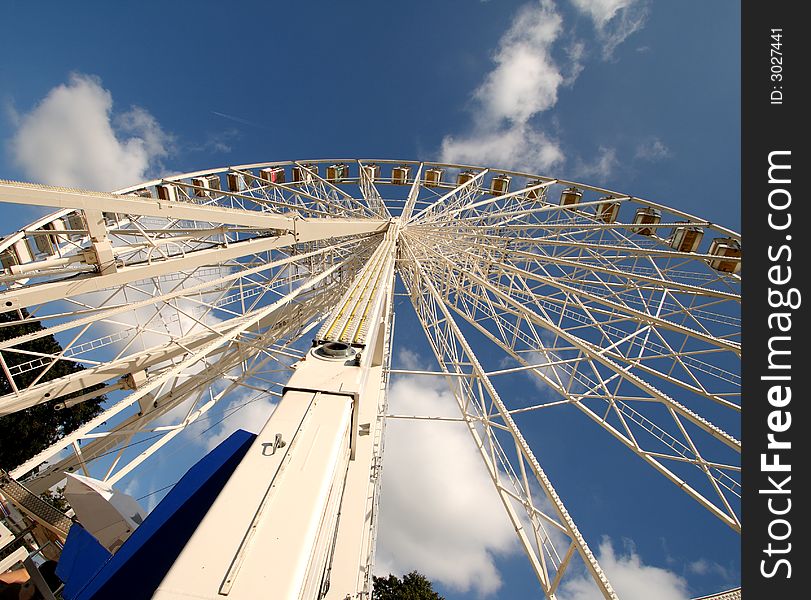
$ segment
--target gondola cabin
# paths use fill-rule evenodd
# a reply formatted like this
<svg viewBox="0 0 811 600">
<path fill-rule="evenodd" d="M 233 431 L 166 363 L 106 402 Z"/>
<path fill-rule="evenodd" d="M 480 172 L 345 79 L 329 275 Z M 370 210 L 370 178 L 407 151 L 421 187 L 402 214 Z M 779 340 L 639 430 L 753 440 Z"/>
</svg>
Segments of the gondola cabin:
<svg viewBox="0 0 811 600">
<path fill-rule="evenodd" d="M 280 184 L 285 182 L 285 173 L 283 167 L 270 167 L 259 170 L 260 179 L 272 183 Z"/>
<path fill-rule="evenodd" d="M 349 169 L 348 165 L 345 163 L 337 163 L 339 164 L 334 164 L 327 167 L 326 176 L 327 181 L 334 183 L 340 182 L 348 177 Z"/>
<path fill-rule="evenodd" d="M 307 164 L 303 165 L 297 165 L 292 168 L 293 176 L 293 181 L 299 183 L 310 182 L 314 180 L 313 175 L 318 175 L 318 166 L 314 164 Z"/>
<path fill-rule="evenodd" d="M 508 193 L 510 185 L 511 178 L 506 175 L 497 175 L 491 180 L 491 184 L 490 191 L 492 195 L 497 196 L 502 195 Z"/>
<path fill-rule="evenodd" d="M 597 219 L 605 223 L 609 223 L 610 224 L 616 222 L 620 210 L 621 204 L 620 202 L 613 199 L 613 197 L 608 196 L 601 198 L 601 203 L 597 205 L 596 214 Z"/>
<path fill-rule="evenodd" d="M 410 175 L 410 171 L 411 167 L 408 165 L 402 165 L 393 168 L 391 180 L 393 184 L 403 185 L 407 183 Z"/>
<path fill-rule="evenodd" d="M 545 200 L 546 194 L 546 187 L 536 187 L 547 183 L 542 180 L 532 180 L 527 183 L 526 188 L 536 188 L 534 189 L 528 189 L 525 195 L 527 200 L 538 202 Z"/>
<path fill-rule="evenodd" d="M 477 174 L 473 171 L 467 170 L 460 172 L 457 176 L 457 186 L 460 186 L 472 180 Z"/>
<path fill-rule="evenodd" d="M 709 263 L 711 267 L 719 271 L 727 273 L 738 273 L 741 268 L 742 247 L 739 241 L 733 238 L 715 238 L 711 243 L 708 253 L 716 258 L 710 260 Z"/>
<path fill-rule="evenodd" d="M 380 165 L 373 163 L 368 165 L 362 165 L 362 171 L 366 179 L 371 182 L 375 182 L 380 176 Z"/>
<path fill-rule="evenodd" d="M 670 246 L 675 249 L 681 252 L 696 252 L 702 240 L 704 233 L 702 227 L 687 225 L 681 225 L 673 229 L 670 240 Z"/>
<path fill-rule="evenodd" d="M 570 187 L 565 189 L 561 192 L 560 201 L 560 206 L 566 207 L 567 206 L 574 206 L 578 204 L 582 198 L 582 191 L 575 187 Z"/>
<path fill-rule="evenodd" d="M 633 224 L 637 226 L 630 229 L 637 234 L 648 236 L 653 236 L 656 231 L 656 227 L 661 221 L 661 211 L 650 207 L 643 207 L 636 210 L 634 217 Z"/>
<path fill-rule="evenodd" d="M 174 184 L 159 184 L 155 186 L 158 198 L 165 201 L 177 201 L 178 195 L 177 186 Z"/>
<path fill-rule="evenodd" d="M 430 168 L 425 171 L 425 177 L 424 182 L 427 187 L 435 187 L 439 186 L 442 182 L 443 173 L 443 169 L 437 168 Z"/>
</svg>

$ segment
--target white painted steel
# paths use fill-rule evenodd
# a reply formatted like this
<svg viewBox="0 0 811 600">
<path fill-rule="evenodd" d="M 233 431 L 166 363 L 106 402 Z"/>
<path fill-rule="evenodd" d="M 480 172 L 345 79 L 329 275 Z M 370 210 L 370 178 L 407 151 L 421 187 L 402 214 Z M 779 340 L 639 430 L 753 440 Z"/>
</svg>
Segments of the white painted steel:
<svg viewBox="0 0 811 600">
<path fill-rule="evenodd" d="M 254 445 L 162 586 L 158 597 L 256 597 L 257 589 L 274 597 L 367 598 L 370 593 L 394 317 L 394 279 L 398 273 L 440 366 L 434 373 L 445 377 L 482 460 L 547 598 L 554 598 L 571 572 L 586 568 L 603 598 L 617 596 L 516 422 L 571 406 L 680 490 L 732 529 L 740 531 L 740 275 L 713 269 L 712 238 L 741 238 L 735 232 L 663 204 L 580 183 L 512 171 L 427 162 L 360 159 L 321 159 L 250 164 L 173 176 L 108 193 L 0 181 L 0 200 L 61 209 L 0 241 L 0 313 L 15 314 L 30 326 L 25 334 L 0 342 L 0 369 L 12 392 L 0 398 L 0 415 L 51 399 L 69 405 L 107 394 L 104 413 L 12 472 L 18 479 L 38 467 L 25 483 L 36 494 L 59 482 L 64 473 L 84 468 L 112 484 L 149 471 L 153 460 L 234 398 L 283 398 Z M 499 390 L 502 380 L 529 374 L 551 392 L 529 405 Z M 687 227 L 702 227 L 703 241 L 683 253 L 670 238 Z M 501 352 L 502 362 L 483 361 L 472 334 Z M 62 349 L 34 352 L 28 343 L 54 334 Z M 637 211 L 658 211 L 659 221 L 642 230 L 633 223 Z M 49 371 L 68 361 L 84 370 L 50 379 Z M 493 178 L 509 177 L 511 192 L 493 195 Z M 578 203 L 561 206 L 561 191 L 577 187 Z M 278 433 L 287 443 L 272 456 L 263 455 Z M 279 557 L 269 572 L 257 549 Z M 348 356 L 335 360 L 322 352 L 327 344 Z M 599 207 L 610 200 L 619 210 L 605 218 Z M 388 415 L 392 418 L 442 420 L 434 415 Z M 431 169 L 443 169 L 443 180 L 425 182 Z M 314 350 L 301 346 L 314 331 Z"/>
</svg>

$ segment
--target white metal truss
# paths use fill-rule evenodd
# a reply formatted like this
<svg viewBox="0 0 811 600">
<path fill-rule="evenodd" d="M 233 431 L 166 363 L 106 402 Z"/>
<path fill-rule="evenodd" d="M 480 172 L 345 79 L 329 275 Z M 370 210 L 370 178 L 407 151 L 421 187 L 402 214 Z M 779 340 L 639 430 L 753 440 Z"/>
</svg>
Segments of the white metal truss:
<svg viewBox="0 0 811 600">
<path fill-rule="evenodd" d="M 600 188 L 526 173 L 450 164 L 358 159 L 323 159 L 253 164 L 179 175 L 107 194 L 6 181 L 0 184 L 0 201 L 52 207 L 59 210 L 0 240 L 0 313 L 8 313 L 0 328 L 17 327 L 15 336 L 0 336 L 0 370 L 10 392 L 0 398 L 0 416 L 52 400 L 61 409 L 105 395 L 104 412 L 10 473 L 37 494 L 75 470 L 114 482 L 139 474 L 182 433 L 188 435 L 235 399 L 282 398 L 294 388 L 311 397 L 301 419 L 334 419 L 335 452 L 349 452 L 340 489 L 323 497 L 320 533 L 312 538 L 306 578 L 293 586 L 307 597 L 369 597 L 393 323 L 392 301 L 395 271 L 400 276 L 469 432 L 547 598 L 552 598 L 581 563 L 605 599 L 617 596 L 515 420 L 553 418 L 558 406 L 571 406 L 728 526 L 740 532 L 740 235 L 669 206 Z M 342 410 L 323 404 L 336 391 L 320 377 L 329 371 L 301 342 L 314 336 L 316 346 L 351 347 L 354 359 L 334 373 L 348 382 L 365 372 L 349 407 L 351 425 L 344 435 Z M 533 404 L 520 403 L 499 387 L 500 377 L 528 372 L 551 391 Z M 474 351 L 471 335 L 490 345 Z M 323 476 L 332 481 L 335 456 Z M 481 358 L 499 352 L 501 363 Z"/>
</svg>

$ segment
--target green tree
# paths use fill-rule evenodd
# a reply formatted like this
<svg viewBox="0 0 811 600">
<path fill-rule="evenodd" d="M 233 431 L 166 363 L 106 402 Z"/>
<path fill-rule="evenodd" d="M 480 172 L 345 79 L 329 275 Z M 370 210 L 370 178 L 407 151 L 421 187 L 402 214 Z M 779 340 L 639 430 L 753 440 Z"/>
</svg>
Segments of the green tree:
<svg viewBox="0 0 811 600">
<path fill-rule="evenodd" d="M 433 590 L 431 582 L 424 576 L 416 571 L 404 575 L 402 580 L 391 574 L 387 577 L 373 577 L 373 586 L 372 600 L 443 600 L 445 599 Z"/>
<path fill-rule="evenodd" d="M 55 410 L 54 404 L 102 386 L 98 385 L 55 400 L 40 403 L 32 407 L 0 418 L 0 468 L 10 470 L 21 464 L 102 412 L 101 404 L 106 398 L 102 396 L 63 410 Z M 28 314 L 23 308 L 19 313 L 15 311 L 0 313 L 0 341 L 43 330 L 41 324 L 35 320 L 22 321 L 20 317 L 27 320 Z M 19 349 L 56 355 L 63 349 L 52 335 L 48 335 L 14 346 Z M 64 376 L 82 369 L 82 365 L 61 359 L 44 375 L 42 382 Z M 15 376 L 15 382 L 19 389 L 28 386 L 46 367 L 40 366 Z M 6 351 L 2 351 L 2 356 L 9 368 L 31 361 L 35 356 Z M 11 385 L 4 374 L 0 373 L 0 396 L 12 393 Z"/>
</svg>

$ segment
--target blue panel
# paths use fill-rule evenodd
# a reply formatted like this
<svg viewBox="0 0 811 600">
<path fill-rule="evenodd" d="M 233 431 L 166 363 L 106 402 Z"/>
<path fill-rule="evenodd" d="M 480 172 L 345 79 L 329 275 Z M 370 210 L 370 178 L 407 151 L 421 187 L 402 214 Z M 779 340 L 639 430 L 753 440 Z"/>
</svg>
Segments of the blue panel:
<svg viewBox="0 0 811 600">
<path fill-rule="evenodd" d="M 65 583 L 62 594 L 65 600 L 72 600 L 104 566 L 112 557 L 111 553 L 105 548 L 89 533 L 80 524 L 74 524 L 70 530 L 58 563 L 56 571 L 57 576 Z"/>
<path fill-rule="evenodd" d="M 65 596 L 66 600 L 86 600 L 108 598 L 146 599 L 150 598 L 221 490 L 247 451 L 256 436 L 239 429 L 191 468 L 111 558 L 76 596 Z"/>
</svg>

